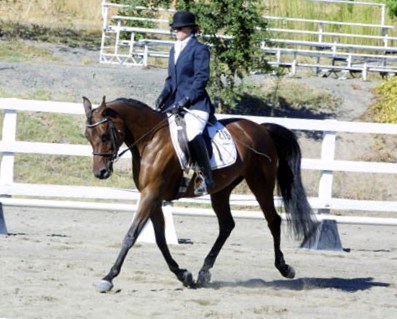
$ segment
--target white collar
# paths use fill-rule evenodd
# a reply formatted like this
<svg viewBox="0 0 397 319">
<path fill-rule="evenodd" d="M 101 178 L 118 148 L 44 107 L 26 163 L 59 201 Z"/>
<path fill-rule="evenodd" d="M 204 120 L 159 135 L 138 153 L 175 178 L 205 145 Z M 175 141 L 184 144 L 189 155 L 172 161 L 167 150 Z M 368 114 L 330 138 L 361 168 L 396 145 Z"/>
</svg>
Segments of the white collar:
<svg viewBox="0 0 397 319">
<path fill-rule="evenodd" d="M 186 38 L 183 40 L 178 40 L 175 42 L 179 44 L 183 47 L 185 47 L 189 41 L 193 36 L 193 34 L 190 35 Z"/>
</svg>

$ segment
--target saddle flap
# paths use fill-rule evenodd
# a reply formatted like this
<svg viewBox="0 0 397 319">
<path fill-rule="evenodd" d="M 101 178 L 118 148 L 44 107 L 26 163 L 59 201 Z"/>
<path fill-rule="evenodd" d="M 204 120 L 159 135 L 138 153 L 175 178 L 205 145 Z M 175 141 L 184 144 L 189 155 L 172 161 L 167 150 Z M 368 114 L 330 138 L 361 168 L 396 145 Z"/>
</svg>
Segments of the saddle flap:
<svg viewBox="0 0 397 319">
<path fill-rule="evenodd" d="M 211 149 L 208 153 L 213 155 L 209 157 L 212 170 L 229 166 L 235 163 L 237 156 L 237 152 L 235 144 L 231 134 L 223 124 L 216 120 L 216 123 L 208 123 L 205 130 L 206 131 L 204 135 L 208 136 L 211 142 Z M 189 168 L 189 153 L 188 142 L 186 137 L 185 122 L 182 116 L 176 115 L 168 117 L 171 138 L 174 148 L 179 160 L 182 170 Z"/>
</svg>

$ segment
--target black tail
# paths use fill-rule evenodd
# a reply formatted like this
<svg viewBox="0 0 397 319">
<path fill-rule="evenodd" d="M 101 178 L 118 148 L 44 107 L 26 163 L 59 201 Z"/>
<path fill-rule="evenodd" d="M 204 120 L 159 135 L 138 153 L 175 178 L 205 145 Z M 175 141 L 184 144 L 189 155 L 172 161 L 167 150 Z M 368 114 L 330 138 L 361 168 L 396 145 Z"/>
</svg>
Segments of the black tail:
<svg viewBox="0 0 397 319">
<path fill-rule="evenodd" d="M 316 228 L 317 223 L 307 198 L 305 190 L 302 183 L 301 174 L 301 150 L 295 134 L 285 127 L 271 123 L 264 123 L 263 125 L 268 131 L 276 147 L 279 160 L 279 164 L 277 174 L 277 179 L 279 191 L 283 199 L 284 205 L 287 215 L 287 219 L 293 230 L 297 238 L 306 238 L 311 235 Z"/>
</svg>

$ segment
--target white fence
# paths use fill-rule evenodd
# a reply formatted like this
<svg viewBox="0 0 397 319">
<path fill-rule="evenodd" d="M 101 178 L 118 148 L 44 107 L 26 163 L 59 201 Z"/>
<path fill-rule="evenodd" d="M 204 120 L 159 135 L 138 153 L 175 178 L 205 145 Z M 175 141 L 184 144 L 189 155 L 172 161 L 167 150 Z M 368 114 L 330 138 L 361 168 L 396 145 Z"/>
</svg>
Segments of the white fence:
<svg viewBox="0 0 397 319">
<path fill-rule="evenodd" d="M 0 109 L 4 110 L 4 117 L 0 150 L 2 154 L 0 172 L 0 187 L 1 201 L 4 205 L 52 207 L 63 208 L 82 208 L 102 210 L 134 210 L 136 205 L 88 202 L 87 199 L 128 200 L 133 201 L 139 199 L 139 193 L 135 190 L 128 190 L 102 187 L 46 185 L 19 183 L 14 181 L 14 165 L 16 153 L 47 154 L 78 156 L 91 156 L 91 145 L 78 145 L 16 141 L 17 114 L 21 111 L 73 114 L 84 116 L 83 106 L 79 104 L 58 102 L 24 100 L 14 99 L 0 99 Z M 382 173 L 389 174 L 397 174 L 397 163 L 389 163 L 334 160 L 336 137 L 337 132 L 348 132 L 368 134 L 390 134 L 397 135 L 397 125 L 389 124 L 343 122 L 332 120 L 313 120 L 243 116 L 258 123 L 271 122 L 285 126 L 293 130 L 314 131 L 323 132 L 323 137 L 321 157 L 316 159 L 302 158 L 302 168 L 321 171 L 319 185 L 318 196 L 308 198 L 312 207 L 321 211 L 338 210 L 368 211 L 397 213 L 397 201 L 358 200 L 332 197 L 333 171 Z M 233 195 L 231 199 L 233 214 L 237 217 L 255 218 L 261 217 L 261 213 L 254 211 L 244 211 L 238 210 L 238 206 L 249 206 L 258 207 L 257 203 L 253 196 L 241 195 Z M 334 216 L 325 213 L 318 218 L 336 219 L 338 222 L 355 223 L 388 224 L 397 225 L 397 218 L 390 218 Z M 173 207 L 174 213 L 203 215 L 213 214 L 209 209 Z M 209 203 L 209 196 L 196 199 L 182 199 L 178 202 L 197 203 Z M 280 198 L 274 198 L 277 206 L 282 204 Z M 228 115 L 217 115 L 218 118 L 232 117 Z M 39 198 L 56 198 L 59 200 L 46 200 Z M 77 202 L 70 199 L 86 200 Z M 69 199 L 68 202 L 57 198 Z"/>
<path fill-rule="evenodd" d="M 315 69 L 318 74 L 326 75 L 342 73 L 341 77 L 347 77 L 347 73 L 360 73 L 363 79 L 366 80 L 369 72 L 376 72 L 385 75 L 395 75 L 397 71 L 397 38 L 390 36 L 389 31 L 395 27 L 385 24 L 385 4 L 334 0 L 321 1 L 309 0 L 315 2 L 337 3 L 341 5 L 357 5 L 368 6 L 369 10 L 380 7 L 380 23 L 369 24 L 295 18 L 264 16 L 269 22 L 270 41 L 262 44 L 261 48 L 270 65 L 289 68 L 291 75 L 296 75 L 298 67 Z M 117 4 L 103 0 L 102 5 L 102 12 L 103 20 L 100 62 L 138 66 L 146 66 L 150 57 L 160 57 L 167 58 L 170 47 L 174 42 L 174 37 L 168 28 L 169 19 L 148 19 L 137 16 L 122 16 L 117 13 L 119 8 L 135 8 L 130 6 Z M 351 29 L 362 28 L 376 30 L 379 35 L 367 34 L 357 34 L 353 31 L 348 32 L 332 32 L 328 31 L 333 24 Z M 175 10 L 169 9 L 138 7 L 143 11 L 154 10 L 170 17 Z M 156 28 L 144 28 L 130 24 L 134 22 L 150 21 L 156 24 Z M 350 40 L 359 38 L 371 41 L 371 45 L 361 45 L 355 44 Z M 304 24 L 304 28 L 300 30 L 296 27 L 288 28 L 283 25 L 289 22 L 293 22 L 297 25 Z"/>
</svg>

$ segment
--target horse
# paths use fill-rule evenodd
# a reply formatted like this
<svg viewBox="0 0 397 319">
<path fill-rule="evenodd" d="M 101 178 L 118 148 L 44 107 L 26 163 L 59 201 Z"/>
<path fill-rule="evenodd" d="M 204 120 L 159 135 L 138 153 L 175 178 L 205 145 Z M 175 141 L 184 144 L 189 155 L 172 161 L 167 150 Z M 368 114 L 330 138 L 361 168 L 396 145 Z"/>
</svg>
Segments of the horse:
<svg viewBox="0 0 397 319">
<path fill-rule="evenodd" d="M 165 224 L 162 209 L 162 201 L 171 201 L 177 198 L 179 183 L 182 177 L 182 170 L 172 144 L 167 117 L 172 115 L 164 114 L 137 100 L 120 98 L 107 103 L 105 97 L 97 108 L 93 108 L 89 99 L 83 96 L 83 102 L 86 118 L 85 136 L 92 146 L 93 152 L 93 174 L 100 179 L 108 179 L 112 174 L 114 161 L 120 156 L 119 149 L 124 142 L 132 154 L 132 173 L 135 184 L 140 193 L 140 199 L 134 219 L 123 240 L 119 254 L 110 270 L 96 286 L 100 292 L 110 291 L 113 287 L 113 281 L 119 274 L 128 252 L 133 246 L 146 223 L 150 219 L 154 228 L 156 242 L 170 270 L 185 287 L 194 288 L 209 286 L 211 278 L 210 270 L 214 265 L 217 257 L 235 225 L 229 201 L 232 190 L 244 180 L 254 195 L 263 213 L 273 238 L 275 259 L 275 266 L 282 276 L 290 279 L 295 277 L 295 269 L 286 263 L 280 247 L 281 218 L 275 209 L 273 197 L 276 186 L 282 197 L 290 227 L 297 238 L 307 238 L 315 231 L 317 223 L 307 199 L 301 176 L 301 150 L 294 133 L 281 125 L 269 123 L 259 124 L 243 118 L 233 118 L 221 120 L 222 124 L 228 129 L 235 142 L 238 156 L 234 164 L 213 171 L 215 186 L 210 196 L 212 207 L 219 223 L 219 233 L 195 280 L 191 272 L 180 267 L 171 254 L 165 238 Z M 194 183 L 190 183 L 183 197 L 194 197 Z"/>
</svg>

